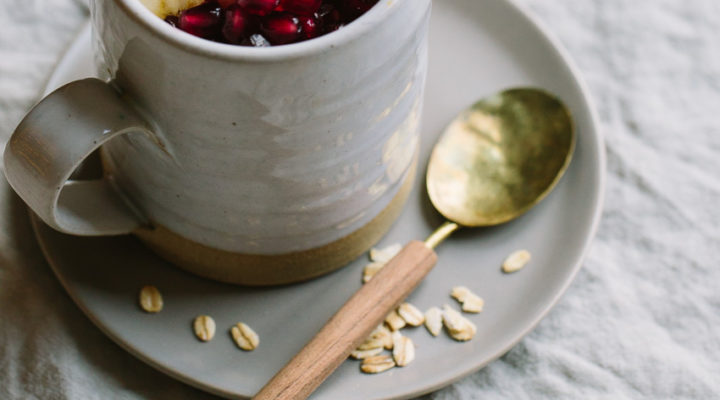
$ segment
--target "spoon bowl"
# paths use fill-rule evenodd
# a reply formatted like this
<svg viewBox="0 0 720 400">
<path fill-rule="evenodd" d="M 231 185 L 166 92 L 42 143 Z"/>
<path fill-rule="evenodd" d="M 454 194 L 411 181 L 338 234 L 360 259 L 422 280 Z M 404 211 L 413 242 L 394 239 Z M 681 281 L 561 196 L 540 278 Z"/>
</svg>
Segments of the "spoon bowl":
<svg viewBox="0 0 720 400">
<path fill-rule="evenodd" d="M 521 215 L 545 198 L 558 182 L 570 163 L 575 143 L 575 136 L 571 118 L 565 106 L 555 97 L 541 90 L 528 88 L 509 90 L 482 100 L 460 113 L 448 126 L 433 151 L 427 173 L 427 190 L 432 204 L 445 218 L 466 227 L 489 226 L 507 222 Z"/>
</svg>

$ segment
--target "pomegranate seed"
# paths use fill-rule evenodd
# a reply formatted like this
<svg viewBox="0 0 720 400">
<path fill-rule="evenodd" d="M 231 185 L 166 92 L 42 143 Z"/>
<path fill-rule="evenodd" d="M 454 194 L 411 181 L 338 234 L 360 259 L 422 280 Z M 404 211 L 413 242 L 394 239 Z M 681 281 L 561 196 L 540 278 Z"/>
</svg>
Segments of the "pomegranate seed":
<svg viewBox="0 0 720 400">
<path fill-rule="evenodd" d="M 284 13 L 279 13 L 266 17 L 262 22 L 261 29 L 265 37 L 267 37 L 272 44 L 286 44 L 294 42 L 301 38 L 301 33 L 302 29 L 298 18 L 290 14 Z"/>
<path fill-rule="evenodd" d="M 306 39 L 311 39 L 321 35 L 320 27 L 315 18 L 311 17 L 306 17 L 298 17 L 301 26 L 303 37 Z"/>
<path fill-rule="evenodd" d="M 315 12 L 315 17 L 318 22 L 319 28 L 324 32 L 330 32 L 338 29 L 341 25 L 341 14 L 339 10 L 333 5 L 329 3 L 323 3 L 316 13 Z"/>
<path fill-rule="evenodd" d="M 184 31 L 193 35 L 205 38 L 211 38 L 219 33 L 222 11 L 218 3 L 213 1 L 206 3 L 200 5 L 181 12 L 179 18 L 178 27 Z"/>
<path fill-rule="evenodd" d="M 347 22 L 350 22 L 354 20 L 374 6 L 378 0 L 343 0 L 341 3 L 343 7 L 343 10 L 346 15 Z"/>
<path fill-rule="evenodd" d="M 225 22 L 222 29 L 223 36 L 229 43 L 238 44 L 244 39 L 252 28 L 253 23 L 252 16 L 248 14 L 245 10 L 236 5 L 233 5 L 226 9 L 225 16 Z"/>
<path fill-rule="evenodd" d="M 318 11 L 321 5 L 322 0 L 280 0 L 278 10 L 284 11 L 295 14 L 299 16 L 311 16 Z"/>
<path fill-rule="evenodd" d="M 254 15 L 265 16 L 269 14 L 277 8 L 280 0 L 237 0 L 237 4 L 244 9 L 249 13 Z"/>
<path fill-rule="evenodd" d="M 237 2 L 237 0 L 217 0 L 220 6 L 224 9 L 236 4 Z"/>
<path fill-rule="evenodd" d="M 366 12 L 376 4 L 378 0 L 344 0 L 344 3 L 349 6 L 357 10 L 362 12 Z"/>
</svg>

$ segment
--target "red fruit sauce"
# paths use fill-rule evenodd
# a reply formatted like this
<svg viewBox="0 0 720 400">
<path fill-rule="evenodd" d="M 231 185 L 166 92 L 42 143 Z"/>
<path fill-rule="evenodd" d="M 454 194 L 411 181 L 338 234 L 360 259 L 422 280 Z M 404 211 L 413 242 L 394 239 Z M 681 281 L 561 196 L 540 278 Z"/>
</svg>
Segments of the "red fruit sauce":
<svg viewBox="0 0 720 400">
<path fill-rule="evenodd" d="M 203 4 L 183 11 L 178 16 L 169 16 L 165 19 L 169 24 L 195 36 L 214 41 L 244 46 L 261 47 L 289 44 L 311 39 L 332 32 L 353 21 L 374 6 L 380 0 L 206 0 Z"/>
</svg>

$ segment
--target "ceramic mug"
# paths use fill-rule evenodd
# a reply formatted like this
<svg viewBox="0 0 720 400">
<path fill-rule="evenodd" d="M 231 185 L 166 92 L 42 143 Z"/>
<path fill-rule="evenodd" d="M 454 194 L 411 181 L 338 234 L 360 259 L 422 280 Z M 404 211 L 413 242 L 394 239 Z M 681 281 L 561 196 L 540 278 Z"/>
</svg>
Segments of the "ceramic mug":
<svg viewBox="0 0 720 400">
<path fill-rule="evenodd" d="M 356 21 L 334 33 L 305 42 L 268 48 L 250 48 L 205 41 L 171 27 L 146 9 L 138 0 L 97 0 L 91 2 L 96 65 L 99 78 L 72 82 L 44 98 L 22 121 L 7 144 L 4 157 L 6 178 L 19 195 L 44 222 L 63 233 L 88 236 L 134 234 L 164 258 L 194 273 L 221 281 L 252 285 L 279 284 L 308 279 L 341 267 L 378 241 L 398 215 L 411 187 L 418 144 L 418 129 L 427 64 L 427 36 L 431 0 L 383 0 Z M 69 180 L 82 161 L 99 149 L 103 165 L 104 179 L 91 181 Z"/>
</svg>

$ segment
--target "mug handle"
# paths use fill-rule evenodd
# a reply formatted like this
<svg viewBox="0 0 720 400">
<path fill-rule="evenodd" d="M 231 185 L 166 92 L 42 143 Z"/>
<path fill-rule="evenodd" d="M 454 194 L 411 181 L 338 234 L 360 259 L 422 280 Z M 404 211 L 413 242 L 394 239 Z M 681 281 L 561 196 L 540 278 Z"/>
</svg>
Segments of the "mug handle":
<svg viewBox="0 0 720 400">
<path fill-rule="evenodd" d="M 109 178 L 87 181 L 69 181 L 71 176 L 87 157 L 109 140 L 129 132 L 143 132 L 155 138 L 153 126 L 110 85 L 98 79 L 90 78 L 70 83 L 54 91 L 33 108 L 18 126 L 8 142 L 4 154 L 4 168 L 8 182 L 29 207 L 46 223 L 60 232 L 83 236 L 97 236 L 127 234 L 147 223 L 146 219 L 132 207 Z"/>
</svg>

